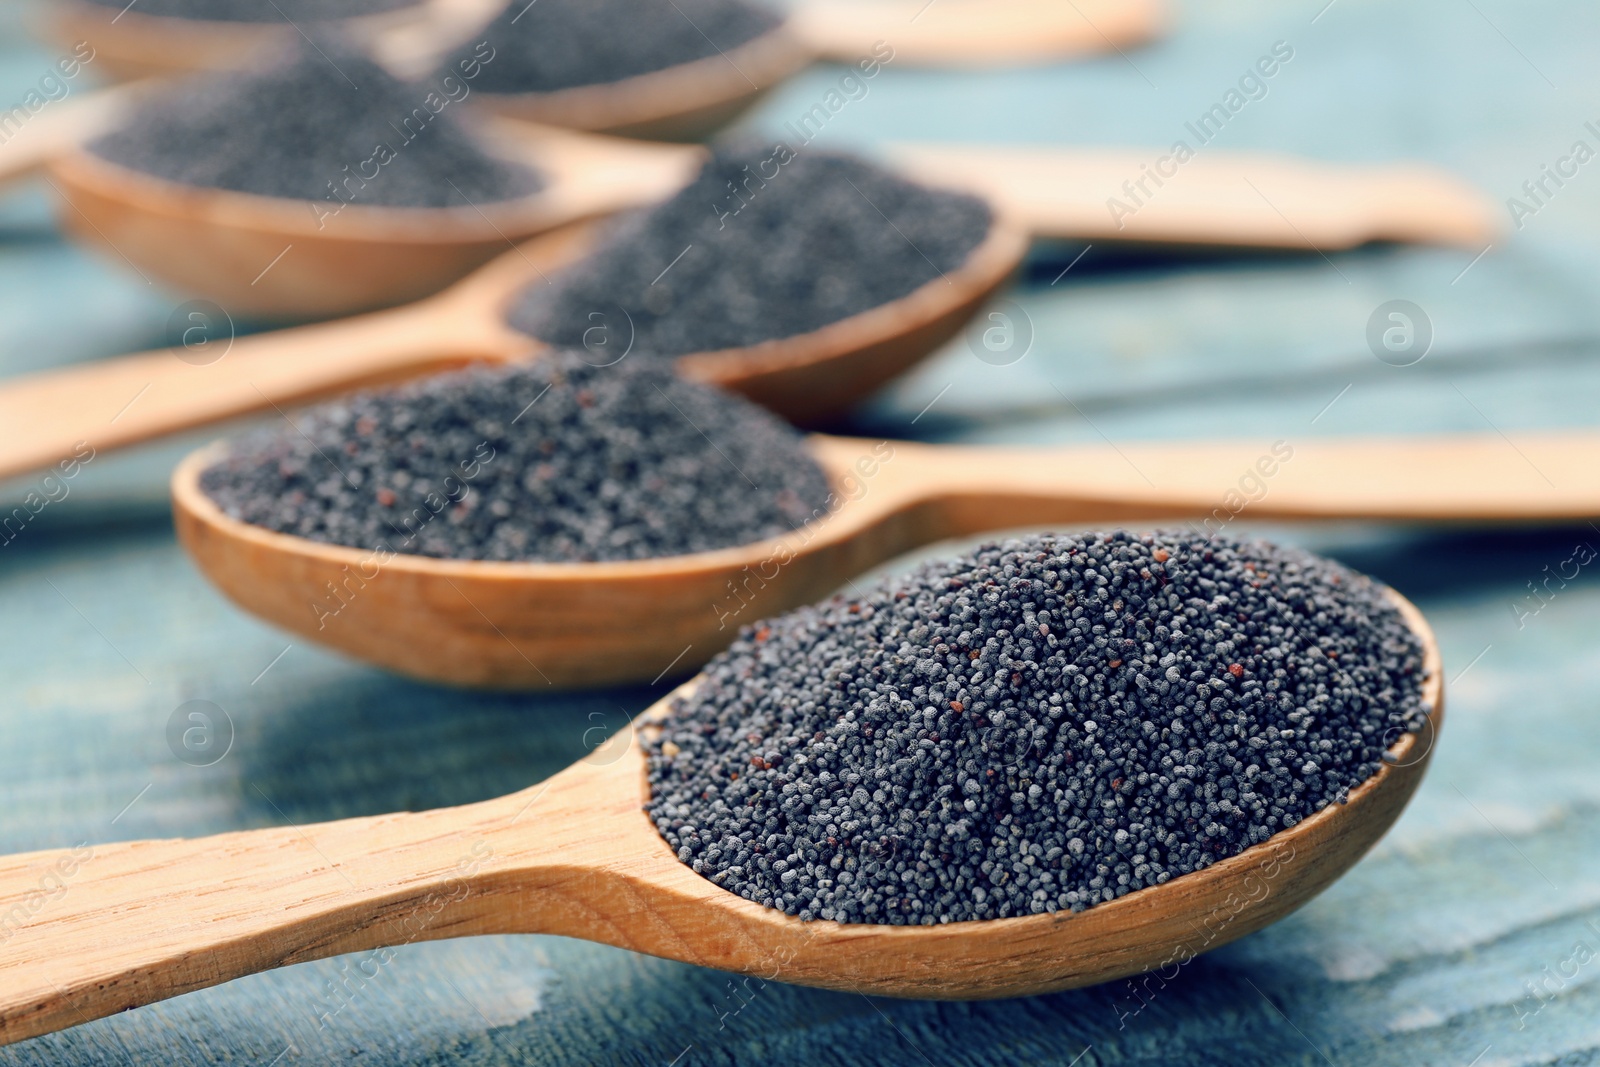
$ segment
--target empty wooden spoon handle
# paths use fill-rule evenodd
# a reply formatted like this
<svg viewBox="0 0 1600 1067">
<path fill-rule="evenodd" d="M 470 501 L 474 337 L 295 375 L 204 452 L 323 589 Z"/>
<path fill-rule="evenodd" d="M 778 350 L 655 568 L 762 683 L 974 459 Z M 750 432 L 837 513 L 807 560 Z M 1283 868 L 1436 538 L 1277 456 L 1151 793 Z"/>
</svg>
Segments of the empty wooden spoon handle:
<svg viewBox="0 0 1600 1067">
<path fill-rule="evenodd" d="M 894 65 L 969 67 L 1045 62 L 1139 45 L 1161 33 L 1167 25 L 1166 5 L 1159 0 L 934 0 L 875 0 L 869 4 L 851 0 L 805 0 L 791 13 L 791 26 L 821 57 L 848 63 L 891 57 Z"/>
<path fill-rule="evenodd" d="M 932 501 L 945 535 L 1054 523 L 1142 522 L 1187 518 L 1215 531 L 1239 516 L 1251 519 L 1366 519 L 1412 521 L 1568 521 L 1600 515 L 1600 432 L 1558 432 L 1370 438 L 1311 437 L 1259 442 L 1163 442 L 1042 449 L 990 448 L 895 444 L 893 460 L 881 466 L 886 489 L 911 501 Z M 831 469 L 843 469 L 872 448 L 869 442 L 816 438 Z M 935 539 L 925 530 L 918 530 L 918 544 Z M 868 500 L 875 489 L 867 478 Z"/>
<path fill-rule="evenodd" d="M 377 384 L 467 362 L 507 355 L 507 345 L 493 342 L 504 330 L 472 329 L 473 316 L 441 316 L 431 301 L 349 319 L 228 340 L 227 331 L 201 310 L 185 330 L 194 331 L 190 345 L 79 365 L 0 381 L 0 479 L 47 468 L 77 456 L 130 445 L 188 429 L 354 387 Z"/>
<path fill-rule="evenodd" d="M 8 124 L 3 131 L 5 138 L 0 143 L 0 185 L 29 176 L 42 169 L 48 162 L 114 126 L 130 105 L 138 87 L 129 86 L 115 89 L 77 93 L 47 104 L 15 125 Z M 26 107 L 15 109 L 26 112 Z"/>
<path fill-rule="evenodd" d="M 346 952 L 459 935 L 513 930 L 524 905 L 495 898 L 495 875 L 529 868 L 526 846 L 541 837 L 524 824 L 513 855 L 506 836 L 515 816 L 514 796 L 467 807 L 226 834 L 206 838 L 128 842 L 26 854 L 0 859 L 0 1043 L 15 1041 L 271 968 Z M 389 961 L 380 956 L 366 962 L 380 968 Z"/>
<path fill-rule="evenodd" d="M 965 187 L 990 197 L 1041 236 L 1095 240 L 1326 250 L 1346 249 L 1379 240 L 1459 245 L 1479 250 L 1503 229 L 1497 204 L 1449 173 L 1423 165 L 1349 165 L 1316 162 L 1275 155 L 1219 152 L 1202 147 L 1185 162 L 1167 150 L 900 144 L 889 147 L 889 157 L 923 181 Z"/>
</svg>

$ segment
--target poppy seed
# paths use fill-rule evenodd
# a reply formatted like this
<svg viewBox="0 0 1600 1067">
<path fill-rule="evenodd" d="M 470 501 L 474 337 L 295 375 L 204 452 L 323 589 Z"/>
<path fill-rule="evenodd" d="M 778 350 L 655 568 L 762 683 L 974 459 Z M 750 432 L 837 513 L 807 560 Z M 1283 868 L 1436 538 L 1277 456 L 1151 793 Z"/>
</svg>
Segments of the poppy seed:
<svg viewBox="0 0 1600 1067">
<path fill-rule="evenodd" d="M 635 359 L 596 368 L 572 353 L 554 352 L 526 364 L 451 372 L 392 390 L 357 395 L 297 414 L 295 424 L 246 436 L 201 476 L 201 489 L 231 518 L 325 543 L 454 559 L 575 561 L 624 560 L 691 553 L 755 542 L 788 532 L 827 512 L 829 481 L 794 429 L 745 399 L 677 378 L 661 363 Z"/>
<path fill-rule="evenodd" d="M 1084 908 L 1205 868 L 1338 802 L 1379 769 L 1386 743 L 1422 724 L 1421 644 L 1377 582 L 1301 550 L 1171 531 L 1140 535 L 1119 533 L 1040 536 L 988 544 L 962 559 L 929 563 L 854 600 L 840 598 L 762 622 L 767 639 L 755 643 L 749 630 L 707 666 L 696 690 L 676 703 L 649 748 L 650 818 L 683 861 L 738 895 L 802 918 L 900 925 L 987 919 Z M 782 761 L 752 766 L 753 735 Z M 1107 670 L 1112 648 L 1124 660 L 1121 670 Z M 1318 647 L 1337 649 L 1337 662 L 1312 653 Z"/>
<path fill-rule="evenodd" d="M 256 23 L 278 23 L 341 19 L 381 13 L 417 6 L 420 0 L 139 0 L 135 14 L 207 21 Z M 131 7 L 125 0 L 88 0 L 93 3 L 121 10 Z"/>
<path fill-rule="evenodd" d="M 114 163 L 183 185 L 310 201 L 318 219 L 348 203 L 396 207 L 457 207 L 470 212 L 473 205 L 512 199 L 537 192 L 543 181 L 528 167 L 490 156 L 443 90 L 425 83 L 406 84 L 331 34 L 316 34 L 317 45 L 297 44 L 261 68 L 190 76 L 141 98 L 119 128 L 89 143 L 88 151 Z"/>
<path fill-rule="evenodd" d="M 618 221 L 599 248 L 548 284 L 532 285 L 518 297 L 506 319 L 515 329 L 555 344 L 581 346 L 601 315 L 622 309 L 640 350 L 666 356 L 744 347 L 810 332 L 900 298 L 960 267 L 989 232 L 993 217 L 987 204 L 969 195 L 924 187 L 850 156 L 777 147 L 721 149 L 688 187 L 668 201 Z"/>
<path fill-rule="evenodd" d="M 611 82 L 714 56 L 720 56 L 776 28 L 783 20 L 775 10 L 740 0 L 540 0 L 536 4 L 512 3 L 472 39 L 487 42 L 495 51 L 495 62 L 485 68 L 480 89 L 497 94 L 537 93 Z M 445 70 L 471 53 L 465 48 L 445 64 Z"/>
</svg>

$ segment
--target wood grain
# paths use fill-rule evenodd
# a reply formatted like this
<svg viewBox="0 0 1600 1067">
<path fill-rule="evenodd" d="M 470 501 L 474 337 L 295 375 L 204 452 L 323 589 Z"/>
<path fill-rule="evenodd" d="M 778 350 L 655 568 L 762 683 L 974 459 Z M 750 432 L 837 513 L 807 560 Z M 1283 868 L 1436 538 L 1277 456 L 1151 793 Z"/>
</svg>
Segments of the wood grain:
<svg viewBox="0 0 1600 1067">
<path fill-rule="evenodd" d="M 1207 148 L 1180 166 L 1165 149 L 1020 147 L 962 144 L 891 144 L 889 158 L 912 175 L 965 187 L 990 199 L 1041 236 L 1163 244 L 1233 246 L 1329 251 L 1349 249 L 1374 240 L 1457 245 L 1478 252 L 1505 230 L 1502 208 L 1485 194 L 1440 168 L 1415 164 L 1338 164 L 1277 154 L 1230 152 Z M 1167 176 L 1148 177 L 1158 165 Z"/>
<path fill-rule="evenodd" d="M 0 443 L 0 477 L 48 467 L 73 454 L 81 442 L 98 453 L 254 412 L 271 411 L 354 387 L 381 384 L 474 361 L 504 360 L 532 354 L 534 342 L 509 330 L 500 319 L 504 303 L 541 270 L 554 271 L 585 248 L 590 234 L 580 224 L 547 234 L 480 269 L 469 281 L 418 304 L 338 321 L 228 340 L 225 333 L 210 343 L 216 350 L 162 350 L 14 378 L 0 385 L 0 423 L 8 428 Z"/>
<path fill-rule="evenodd" d="M 1075 0 L 1071 4 L 1047 0 L 943 0 L 931 5 L 924 0 L 876 0 L 869 4 L 843 0 L 804 0 L 791 14 L 792 27 L 825 58 L 850 65 L 874 54 L 875 49 L 888 44 L 896 66 L 984 67 L 1050 62 L 1136 47 L 1162 34 L 1171 20 L 1162 0 Z"/>
<path fill-rule="evenodd" d="M 1407 734 L 1393 747 L 1393 761 L 1338 803 L 1250 849 L 1207 868 L 1085 911 L 923 927 L 804 922 L 721 890 L 679 862 L 641 809 L 649 793 L 641 747 L 632 730 L 615 735 L 583 760 L 539 786 L 499 799 L 463 807 L 179 840 L 134 842 L 9 857 L 0 868 L 0 1041 L 15 1041 L 273 967 L 369 948 L 485 933 L 556 933 L 762 978 L 887 996 L 950 999 L 1010 997 L 1086 985 L 1181 962 L 1282 918 L 1324 889 L 1381 838 L 1419 785 L 1432 751 Z M 1427 648 L 1424 690 L 1435 738 L 1443 715 L 1441 667 L 1435 642 L 1421 614 L 1396 594 L 1395 600 Z M 666 709 L 670 697 L 641 717 L 641 730 Z"/>
<path fill-rule="evenodd" d="M 1600 434 L 1527 435 L 1515 450 L 1497 435 L 1306 441 L 1274 470 L 1264 495 L 1235 509 L 1247 472 L 1261 473 L 1262 443 L 1181 442 L 1112 448 L 988 449 L 812 437 L 811 446 L 837 488 L 833 506 L 805 529 L 758 544 L 662 559 L 588 564 L 476 562 L 388 554 L 401 546 L 342 547 L 284 535 L 228 519 L 198 488 L 198 475 L 217 453 L 206 450 L 189 457 L 173 475 L 174 515 L 180 540 L 203 574 L 238 606 L 288 631 L 404 675 L 456 685 L 516 689 L 648 682 L 687 675 L 731 641 L 741 626 L 825 596 L 874 566 L 922 545 L 994 529 L 1188 521 L 1214 534 L 1234 519 L 1378 519 L 1435 522 L 1564 520 L 1600 514 Z M 1523 458 L 1536 462 L 1562 489 L 1551 489 Z"/>
</svg>

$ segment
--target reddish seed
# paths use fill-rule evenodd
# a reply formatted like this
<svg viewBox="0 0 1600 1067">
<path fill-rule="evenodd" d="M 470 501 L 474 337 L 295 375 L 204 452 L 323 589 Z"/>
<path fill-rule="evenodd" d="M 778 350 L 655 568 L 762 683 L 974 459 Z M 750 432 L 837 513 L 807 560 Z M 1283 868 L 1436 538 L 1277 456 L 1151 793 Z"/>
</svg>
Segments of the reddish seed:
<svg viewBox="0 0 1600 1067">
<path fill-rule="evenodd" d="M 964 705 L 962 701 L 956 700 L 952 700 L 950 703 L 950 707 L 955 711 L 959 713 L 964 711 Z"/>
<path fill-rule="evenodd" d="M 1240 677 L 1244 672 L 1242 665 L 1236 663 L 1230 665 L 1228 668 L 1229 673 L 1236 677 Z"/>
<path fill-rule="evenodd" d="M 1158 562 L 1166 562 L 1170 557 L 1169 553 L 1163 549 L 1158 549 L 1152 553 L 1152 558 Z"/>
<path fill-rule="evenodd" d="M 396 500 L 396 496 L 394 492 L 387 488 L 380 488 L 377 492 L 376 497 L 379 504 L 385 507 L 392 506 Z"/>
<path fill-rule="evenodd" d="M 1123 662 L 1121 659 L 1114 659 L 1109 662 L 1109 666 L 1112 668 L 1117 668 L 1121 666 Z"/>
<path fill-rule="evenodd" d="M 757 642 L 763 642 L 767 640 L 771 632 L 769 627 L 762 627 L 755 633 L 754 638 Z"/>
</svg>

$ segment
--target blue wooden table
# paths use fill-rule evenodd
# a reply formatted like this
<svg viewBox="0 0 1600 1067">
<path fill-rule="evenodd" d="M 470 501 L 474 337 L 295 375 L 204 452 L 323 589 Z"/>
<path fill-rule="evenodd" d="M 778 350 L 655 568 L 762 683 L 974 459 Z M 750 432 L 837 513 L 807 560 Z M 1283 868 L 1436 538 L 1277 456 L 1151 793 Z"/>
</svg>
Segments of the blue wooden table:
<svg viewBox="0 0 1600 1067">
<path fill-rule="evenodd" d="M 1289 920 L 1198 960 L 1155 995 L 1136 1000 L 1125 985 L 989 1004 L 897 1002 L 773 985 L 750 989 L 714 972 L 551 937 L 503 937 L 406 946 L 375 978 L 352 981 L 360 956 L 294 966 L 1 1050 L 0 1064 L 993 1064 L 1587 1064 L 1600 1062 L 1600 650 L 1600 584 L 1587 566 L 1542 602 L 1529 592 L 1585 545 L 1600 546 L 1600 529 L 1446 530 L 1331 524 L 1268 532 L 1332 553 L 1393 583 L 1426 610 L 1440 634 L 1450 682 L 1450 715 L 1427 782 L 1394 832 L 1342 882 Z M 1166 146 L 1280 41 L 1294 56 L 1218 137 L 1218 148 L 1274 148 L 1331 160 L 1425 159 L 1457 170 L 1501 200 L 1522 199 L 1521 225 L 1487 252 L 1376 248 L 1343 255 L 1132 261 L 1094 248 L 1062 275 L 1080 248 L 1046 248 L 1015 293 L 1037 339 L 1025 359 L 997 368 L 956 342 L 858 413 L 858 429 L 933 440 L 1029 442 L 1217 436 L 1293 440 L 1319 434 L 1467 431 L 1503 434 L 1600 422 L 1600 162 L 1590 162 L 1533 205 L 1522 190 L 1600 125 L 1600 9 L 1572 0 L 1187 0 L 1172 38 L 1156 47 L 1057 69 L 955 75 L 890 68 L 828 124 L 821 144 L 867 147 L 890 138 Z M 514 791 L 580 756 L 591 712 L 619 716 L 659 695 L 645 690 L 517 697 L 454 692 L 403 681 L 295 641 L 244 616 L 205 585 L 174 544 L 164 498 L 164 474 L 193 439 L 95 459 L 0 555 L 0 851 L 221 831 L 459 803 Z M 0 199 L 0 375 L 160 345 L 178 297 L 59 239 L 43 187 L 23 187 Z M 1365 338 L 1372 311 L 1394 298 L 1415 302 L 1433 324 L 1433 348 L 1421 363 L 1399 368 L 1375 359 Z M 178 759 L 166 736 L 174 711 L 191 699 L 214 702 L 232 724 L 231 748 L 209 767 Z M 0 8 L 0 105 L 22 100 L 56 58 L 22 34 L 23 6 Z M 822 97 L 840 72 L 821 67 L 774 93 L 747 124 L 774 131 Z M 337 986 L 357 990 L 345 1009 L 328 1017 Z M 26 481 L 0 490 L 6 511 L 29 490 Z"/>
</svg>

